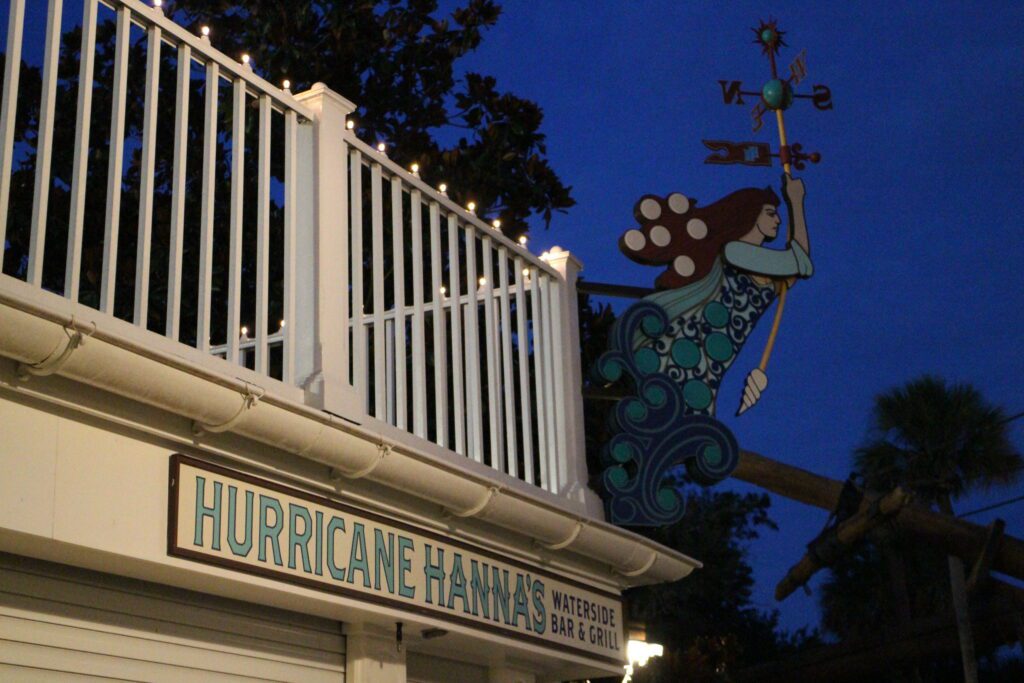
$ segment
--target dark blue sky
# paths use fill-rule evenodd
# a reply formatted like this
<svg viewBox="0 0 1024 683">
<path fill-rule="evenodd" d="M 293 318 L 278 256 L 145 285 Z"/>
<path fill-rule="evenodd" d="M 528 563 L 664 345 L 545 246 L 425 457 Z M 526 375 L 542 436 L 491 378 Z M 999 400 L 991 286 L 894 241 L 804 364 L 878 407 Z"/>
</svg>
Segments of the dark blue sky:
<svg viewBox="0 0 1024 683">
<path fill-rule="evenodd" d="M 739 79 L 756 91 L 766 78 L 767 65 L 748 29 L 771 14 L 787 33 L 782 65 L 806 47 L 809 75 L 805 84 L 826 83 L 832 88 L 835 109 L 823 113 L 800 101 L 786 117 L 791 139 L 823 154 L 823 163 L 805 170 L 808 222 L 816 273 L 790 296 L 769 370 L 770 386 L 760 405 L 739 419 L 722 410 L 742 446 L 837 479 L 848 474 L 852 452 L 863 440 L 874 395 L 926 372 L 972 383 L 1011 412 L 1024 411 L 1024 296 L 1022 292 L 1024 151 L 1024 4 L 1003 2 L 824 3 L 760 2 L 697 3 L 662 0 L 635 2 L 503 0 L 504 15 L 465 67 L 498 77 L 499 87 L 538 101 L 543 107 L 551 160 L 579 203 L 566 216 L 557 216 L 548 232 L 535 228 L 530 245 L 537 253 L 557 243 L 580 257 L 591 280 L 650 286 L 659 270 L 633 264 L 617 251 L 616 240 L 632 224 L 632 205 L 641 194 L 678 191 L 707 203 L 739 187 L 778 183 L 779 169 L 704 166 L 702 138 L 775 141 L 771 118 L 757 135 L 751 132 L 747 107 L 723 106 L 717 79 Z M 759 607 L 779 607 L 786 627 L 817 623 L 816 596 L 794 595 L 778 606 L 772 598 L 774 586 L 826 520 L 826 513 L 773 496 L 773 515 L 781 528 L 751 545 Z M 724 408 L 737 403 L 743 376 L 757 362 L 767 334 L 769 315 L 736 363 L 720 394 Z M 1011 534 L 1024 535 L 1024 502 L 972 518 L 981 524 L 1002 515 Z M 1022 493 L 1019 486 L 957 501 L 963 512 Z M 1015 444 L 1024 448 L 1024 419 L 1013 425 Z M 728 488 L 755 490 L 737 482 Z"/>
</svg>

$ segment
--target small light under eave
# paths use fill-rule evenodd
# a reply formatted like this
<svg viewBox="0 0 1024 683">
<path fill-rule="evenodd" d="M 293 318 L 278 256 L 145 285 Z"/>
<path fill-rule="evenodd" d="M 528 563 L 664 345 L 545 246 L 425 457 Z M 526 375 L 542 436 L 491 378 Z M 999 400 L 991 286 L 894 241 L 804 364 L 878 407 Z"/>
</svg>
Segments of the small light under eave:
<svg viewBox="0 0 1024 683">
<path fill-rule="evenodd" d="M 353 130 L 355 126 L 355 121 L 352 119 L 348 119 L 346 123 L 346 128 L 349 130 Z"/>
<path fill-rule="evenodd" d="M 492 226 L 496 229 L 500 229 L 501 225 L 501 223 L 500 219 L 494 219 L 492 222 Z"/>
</svg>

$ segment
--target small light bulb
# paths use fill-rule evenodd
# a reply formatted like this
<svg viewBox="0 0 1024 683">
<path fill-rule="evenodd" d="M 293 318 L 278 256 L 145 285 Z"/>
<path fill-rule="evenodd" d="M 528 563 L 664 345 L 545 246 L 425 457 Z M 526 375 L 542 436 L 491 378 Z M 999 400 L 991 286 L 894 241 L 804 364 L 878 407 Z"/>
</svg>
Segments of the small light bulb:
<svg viewBox="0 0 1024 683">
<path fill-rule="evenodd" d="M 205 25 L 201 27 L 201 33 L 203 37 L 209 37 L 210 33 L 210 27 Z"/>
<path fill-rule="evenodd" d="M 500 229 L 501 225 L 501 223 L 500 219 L 494 219 L 492 222 L 493 227 L 496 229 Z"/>
<path fill-rule="evenodd" d="M 286 90 L 290 89 L 291 82 L 287 79 L 286 78 L 283 82 L 283 89 Z"/>
<path fill-rule="evenodd" d="M 163 4 L 163 0 L 153 0 L 153 6 L 157 8 L 161 8 Z"/>
<path fill-rule="evenodd" d="M 286 325 L 286 323 L 284 319 L 280 320 L 280 328 L 284 328 Z"/>
<path fill-rule="evenodd" d="M 476 203 L 472 201 L 469 201 L 467 205 L 467 209 L 470 213 L 475 212 L 476 208 Z"/>
<path fill-rule="evenodd" d="M 384 153 L 386 150 L 386 144 L 383 142 L 379 142 L 376 148 L 379 152 Z"/>
<path fill-rule="evenodd" d="M 415 162 L 411 164 L 410 169 L 413 174 L 417 174 L 419 171 L 419 164 Z"/>
<path fill-rule="evenodd" d="M 527 235 L 523 234 L 525 235 L 521 235 L 518 239 L 519 244 L 523 246 L 527 244 L 528 239 Z"/>
<path fill-rule="evenodd" d="M 352 119 L 348 119 L 346 122 L 346 126 L 347 130 L 353 130 L 355 126 L 355 121 Z"/>
<path fill-rule="evenodd" d="M 248 329 L 246 326 L 242 326 L 240 330 L 242 338 L 243 337 L 247 337 L 248 333 Z"/>
<path fill-rule="evenodd" d="M 447 185 L 445 183 L 441 183 L 440 185 L 439 183 L 438 189 L 441 193 L 445 193 L 447 189 Z"/>
<path fill-rule="evenodd" d="M 242 55 L 242 63 L 248 66 L 250 63 L 250 57 L 247 53 Z"/>
<path fill-rule="evenodd" d="M 479 286 L 481 287 L 485 286 L 487 281 L 485 277 L 480 277 L 478 281 Z"/>
<path fill-rule="evenodd" d="M 530 273 L 528 268 L 524 268 L 522 271 L 522 274 L 523 276 L 528 278 Z"/>
<path fill-rule="evenodd" d="M 441 286 L 439 290 L 441 295 L 442 296 L 446 295 L 446 291 L 447 291 L 445 286 Z"/>
</svg>

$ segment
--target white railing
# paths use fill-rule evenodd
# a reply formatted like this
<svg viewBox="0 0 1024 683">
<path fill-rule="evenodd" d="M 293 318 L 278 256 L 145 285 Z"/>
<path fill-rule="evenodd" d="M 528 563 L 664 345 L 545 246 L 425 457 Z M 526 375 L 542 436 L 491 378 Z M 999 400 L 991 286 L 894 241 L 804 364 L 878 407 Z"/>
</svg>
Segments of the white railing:
<svg viewBox="0 0 1024 683">
<path fill-rule="evenodd" d="M 352 379 L 371 415 L 528 482 L 558 490 L 557 453 L 565 453 L 560 383 L 565 375 L 562 356 L 554 351 L 566 343 L 562 336 L 565 326 L 559 303 L 566 280 L 553 267 L 452 201 L 353 135 L 347 133 L 351 250 L 352 258 L 351 317 Z"/>
<path fill-rule="evenodd" d="M 294 97 L 164 16 L 138 0 L 84 0 L 77 84 L 110 83 L 86 88 L 58 80 L 63 0 L 48 0 L 36 130 L 17 129 L 19 107 L 37 104 L 18 89 L 26 34 L 25 0 L 10 0 L 0 133 L 0 287 L 26 287 L 94 310 L 96 320 L 122 318 L 138 338 L 180 347 L 177 353 L 358 421 L 379 420 L 533 485 L 567 496 L 585 482 L 574 278 L 579 266 L 562 251 L 540 259 L 356 137 L 344 124 L 355 106 L 320 85 Z M 113 22 L 115 35 L 110 73 L 97 80 L 96 35 L 104 21 Z M 54 165 L 55 133 L 74 124 L 73 161 Z M 76 111 L 59 111 L 55 103 L 72 88 L 77 88 Z M 133 82 L 143 105 L 136 121 L 129 105 Z"/>
</svg>

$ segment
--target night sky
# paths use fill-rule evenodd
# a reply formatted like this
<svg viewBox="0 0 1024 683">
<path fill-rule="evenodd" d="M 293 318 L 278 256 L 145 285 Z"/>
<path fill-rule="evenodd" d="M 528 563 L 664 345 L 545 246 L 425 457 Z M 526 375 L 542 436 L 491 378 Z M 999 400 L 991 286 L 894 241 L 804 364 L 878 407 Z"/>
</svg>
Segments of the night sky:
<svg viewBox="0 0 1024 683">
<path fill-rule="evenodd" d="M 1011 413 L 1024 412 L 1024 295 L 1021 287 L 1024 106 L 1024 3 L 1002 2 L 822 3 L 763 2 L 693 3 L 675 0 L 634 2 L 504 0 L 502 17 L 465 68 L 496 76 L 501 87 L 542 104 L 552 165 L 573 190 L 578 206 L 533 231 L 530 247 L 538 253 L 557 243 L 579 257 L 590 280 L 649 286 L 661 269 L 636 265 L 617 252 L 618 235 L 633 226 L 632 207 L 641 194 L 679 191 L 706 204 L 739 187 L 779 184 L 780 169 L 705 166 L 702 139 L 777 141 L 773 119 L 753 134 L 747 106 L 723 105 L 718 79 L 743 80 L 745 89 L 759 90 L 769 69 L 749 28 L 772 15 L 786 33 L 781 67 L 806 48 L 808 71 L 804 91 L 817 82 L 831 86 L 835 109 L 823 112 L 800 100 L 786 116 L 790 139 L 824 155 L 822 164 L 805 169 L 807 219 L 816 274 L 791 292 L 768 371 L 770 386 L 758 406 L 740 418 L 731 417 L 746 373 L 758 362 L 774 309 L 769 311 L 722 385 L 720 413 L 744 447 L 839 480 L 848 474 L 854 449 L 863 442 L 874 395 L 927 372 L 973 384 Z M 773 496 L 772 513 L 780 528 L 751 545 L 758 607 L 779 607 L 785 627 L 818 624 L 817 597 L 798 592 L 779 605 L 772 598 L 774 586 L 825 522 L 826 512 Z M 1010 534 L 1024 535 L 1023 502 L 970 518 L 982 525 L 1001 515 Z M 1022 485 L 956 501 L 958 513 L 1024 493 Z M 1014 442 L 1024 449 L 1024 419 L 1013 424 Z M 720 485 L 742 491 L 758 490 L 736 481 Z"/>
<path fill-rule="evenodd" d="M 786 115 L 790 139 L 824 155 L 822 163 L 797 174 L 806 180 L 808 224 L 816 275 L 796 287 L 789 299 L 769 369 L 770 384 L 759 405 L 741 418 L 731 417 L 745 375 L 759 360 L 774 309 L 770 310 L 723 384 L 721 414 L 743 447 L 840 480 L 848 474 L 853 450 L 863 442 L 874 395 L 927 372 L 973 384 L 1010 413 L 1024 411 L 1024 384 L 1021 210 L 1024 178 L 1024 8 L 1021 2 L 804 3 L 643 1 L 503 0 L 504 14 L 476 53 L 462 61 L 465 69 L 497 76 L 499 88 L 537 101 L 544 108 L 549 158 L 579 204 L 566 215 L 557 215 L 548 231 L 536 224 L 529 244 L 537 254 L 557 243 L 583 260 L 586 279 L 650 287 L 659 270 L 636 265 L 617 252 L 618 235 L 634 226 L 631 207 L 641 194 L 679 192 L 706 204 L 740 187 L 779 184 L 780 169 L 706 166 L 701 138 L 776 142 L 771 117 L 759 133 L 751 132 L 749 108 L 723 105 L 718 79 L 743 80 L 745 89 L 758 90 L 767 77 L 767 65 L 749 30 L 761 19 L 776 17 L 788 43 L 780 58 L 783 67 L 805 48 L 809 73 L 802 90 L 819 83 L 832 87 L 834 110 L 819 112 L 802 100 Z M 771 597 L 775 585 L 826 521 L 827 513 L 773 496 L 772 515 L 781 527 L 751 544 L 757 583 L 754 600 L 762 608 L 780 607 L 783 625 L 791 628 L 818 623 L 816 599 L 798 592 L 778 606 Z M 970 518 L 982 525 L 1003 516 L 1010 534 L 1024 536 L 1023 502 Z M 957 500 L 959 513 L 1021 494 L 1021 485 Z M 1024 449 L 1024 419 L 1013 424 L 1014 443 Z M 28 17 L 40 16 L 44 3 L 32 1 Z M 722 488 L 756 491 L 738 482 L 724 482 Z"/>
</svg>

